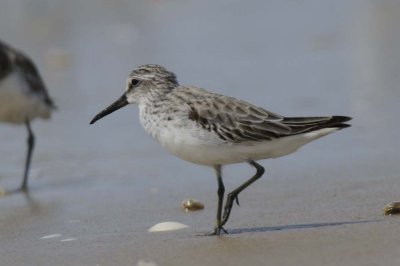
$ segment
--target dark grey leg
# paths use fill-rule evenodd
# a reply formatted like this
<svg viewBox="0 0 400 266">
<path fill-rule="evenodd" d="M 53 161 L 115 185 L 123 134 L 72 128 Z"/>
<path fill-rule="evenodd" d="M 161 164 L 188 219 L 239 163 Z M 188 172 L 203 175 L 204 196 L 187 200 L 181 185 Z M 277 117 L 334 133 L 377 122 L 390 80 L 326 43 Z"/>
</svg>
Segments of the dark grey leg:
<svg viewBox="0 0 400 266">
<path fill-rule="evenodd" d="M 214 168 L 216 173 L 218 184 L 218 205 L 217 210 L 216 221 L 214 229 L 210 234 L 211 235 L 219 235 L 221 230 L 227 233 L 227 231 L 222 227 L 221 222 L 221 218 L 223 201 L 225 189 L 222 178 L 222 169 L 221 165 L 215 165 Z"/>
<path fill-rule="evenodd" d="M 221 229 L 224 224 L 225 225 L 229 218 L 233 203 L 235 199 L 238 203 L 238 194 L 258 179 L 264 174 L 265 170 L 263 167 L 254 161 L 249 159 L 248 163 L 256 168 L 257 171 L 255 175 L 247 181 L 237 188 L 228 194 L 226 204 L 225 202 L 224 213 L 222 218 L 221 227 Z"/>
<path fill-rule="evenodd" d="M 28 147 L 26 159 L 24 175 L 23 177 L 23 181 L 20 189 L 23 191 L 27 191 L 28 189 L 28 176 L 31 160 L 33 150 L 35 142 L 35 137 L 32 131 L 29 120 L 28 119 L 25 123 L 28 131 L 28 140 L 27 138 Z"/>
</svg>

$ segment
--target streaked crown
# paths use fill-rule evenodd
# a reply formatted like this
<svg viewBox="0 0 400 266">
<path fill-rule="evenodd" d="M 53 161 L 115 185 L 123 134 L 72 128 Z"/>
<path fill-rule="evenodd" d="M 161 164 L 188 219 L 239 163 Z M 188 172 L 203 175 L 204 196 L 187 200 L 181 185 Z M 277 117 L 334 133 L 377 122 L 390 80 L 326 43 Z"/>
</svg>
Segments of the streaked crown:
<svg viewBox="0 0 400 266">
<path fill-rule="evenodd" d="M 173 84 L 171 85 L 178 85 L 177 81 L 176 76 L 173 72 L 169 71 L 164 67 L 156 64 L 147 64 L 145 65 L 139 66 L 139 67 L 131 72 L 130 77 L 138 77 L 143 79 L 152 80 L 160 82 L 169 82 Z"/>
</svg>

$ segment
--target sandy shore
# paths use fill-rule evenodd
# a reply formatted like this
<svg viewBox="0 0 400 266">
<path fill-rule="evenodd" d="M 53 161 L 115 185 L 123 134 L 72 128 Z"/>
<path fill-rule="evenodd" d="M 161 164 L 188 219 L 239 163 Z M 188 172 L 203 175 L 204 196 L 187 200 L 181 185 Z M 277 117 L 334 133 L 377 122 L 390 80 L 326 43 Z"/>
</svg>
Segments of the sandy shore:
<svg viewBox="0 0 400 266">
<path fill-rule="evenodd" d="M 234 207 L 231 219 L 226 227 L 231 234 L 218 237 L 201 236 L 212 228 L 215 209 L 215 185 L 211 176 L 208 181 L 214 188 L 210 189 L 195 177 L 189 177 L 178 185 L 172 185 L 168 178 L 149 177 L 137 187 L 135 180 L 143 177 L 67 178 L 63 180 L 53 180 L 49 177 L 35 179 L 30 195 L 12 194 L 0 199 L 0 228 L 1 236 L 0 249 L 1 265 L 246 265 L 395 265 L 399 263 L 400 246 L 397 233 L 400 223 L 400 217 L 383 217 L 382 208 L 385 203 L 397 197 L 398 177 L 386 178 L 384 183 L 380 184 L 376 180 L 354 181 L 337 178 L 331 182 L 317 182 L 318 176 L 301 179 L 301 172 L 300 178 L 284 177 L 267 177 L 259 182 L 258 186 L 252 187 L 241 196 L 241 207 Z M 179 208 L 180 201 L 187 196 L 194 196 L 205 202 L 206 208 L 202 211 L 187 214 Z M 153 225 L 164 221 L 175 221 L 187 224 L 191 228 L 175 231 L 150 233 L 146 231 Z M 239 182 L 241 178 L 237 177 L 228 181 L 229 186 Z M 283 184 L 290 181 L 290 189 Z M 332 174 L 325 171 L 326 178 Z"/>
<path fill-rule="evenodd" d="M 393 266 L 400 265 L 400 217 L 385 217 L 381 214 L 386 203 L 400 200 L 399 84 L 400 4 L 391 0 L 370 1 L 262 1 L 250 4 L 240 1 L 85 1 L 38 1 L 3 1 L 0 5 L 0 26 L 1 38 L 30 55 L 37 65 L 58 108 L 51 121 L 34 121 L 32 127 L 38 139 L 33 158 L 29 194 L 11 192 L 20 185 L 26 146 L 26 133 L 23 127 L 0 124 L 0 184 L 9 194 L 0 198 L 0 266 L 53 266 L 72 265 L 87 266 L 132 265 L 137 266 L 216 265 Z M 89 127 L 91 118 L 123 93 L 125 78 L 132 69 L 145 62 L 161 64 L 176 72 L 180 83 L 194 85 L 246 100 L 269 110 L 289 116 L 344 115 L 353 117 L 352 127 L 323 138 L 302 148 L 298 153 L 282 158 L 261 162 L 266 168 L 266 175 L 240 195 L 240 207 L 235 205 L 226 228 L 231 234 L 218 237 L 200 236 L 212 230 L 216 209 L 217 182 L 212 170 L 180 161 L 165 152 L 140 127 L 137 108 L 129 106 Z M 232 190 L 252 175 L 254 170 L 246 165 L 234 165 L 223 169 L 227 192 Z M 153 225 L 167 221 L 180 222 L 190 227 L 179 231 L 151 233 L 147 231 Z M 181 200 L 194 197 L 205 204 L 205 210 L 187 214 L 180 209 Z"/>
</svg>

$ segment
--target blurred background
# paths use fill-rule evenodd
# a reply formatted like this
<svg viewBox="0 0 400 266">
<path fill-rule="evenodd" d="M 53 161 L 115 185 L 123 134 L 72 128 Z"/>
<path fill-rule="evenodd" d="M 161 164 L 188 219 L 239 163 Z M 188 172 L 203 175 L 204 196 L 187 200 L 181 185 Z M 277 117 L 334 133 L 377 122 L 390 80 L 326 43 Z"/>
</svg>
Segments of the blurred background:
<svg viewBox="0 0 400 266">
<path fill-rule="evenodd" d="M 207 221 L 214 217 L 215 199 L 206 197 L 201 193 L 216 194 L 215 174 L 209 169 L 184 162 L 168 154 L 140 127 L 137 107 L 129 106 L 89 127 L 89 122 L 95 114 L 118 98 L 124 92 L 125 80 L 131 70 L 142 64 L 153 63 L 160 64 L 175 72 L 181 84 L 194 85 L 242 99 L 286 116 L 345 115 L 353 117 L 352 127 L 317 141 L 301 149 L 298 153 L 276 160 L 264 161 L 268 174 L 253 191 L 257 194 L 268 194 L 269 204 L 277 204 L 286 197 L 288 204 L 300 201 L 313 203 L 312 190 L 319 195 L 338 195 L 335 204 L 348 211 L 363 206 L 347 204 L 353 200 L 364 199 L 373 191 L 379 195 L 399 192 L 400 153 L 398 115 L 400 111 L 400 2 L 395 0 L 340 0 L 332 1 L 302 0 L 258 1 L 120 0 L 55 1 L 51 0 L 2 0 L 0 4 L 0 39 L 28 54 L 37 65 L 58 108 L 50 121 L 35 120 L 33 127 L 37 137 L 37 145 L 33 159 L 30 183 L 32 190 L 48 195 L 53 203 L 62 192 L 75 196 L 75 203 L 84 205 L 93 191 L 107 203 L 111 198 L 122 203 L 133 199 L 143 205 L 143 209 L 158 212 L 164 218 L 170 217 L 159 207 L 171 206 L 186 197 L 197 197 L 210 206 Z M 26 133 L 24 128 L 3 124 L 0 128 L 0 186 L 10 188 L 19 186 L 25 157 Z M 233 188 L 249 176 L 250 168 L 246 165 L 226 166 L 225 179 L 229 188 Z M 299 222 L 307 221 L 307 215 L 291 217 Z M 382 198 L 377 207 L 391 200 Z M 132 205 L 123 210 L 129 212 Z"/>
<path fill-rule="evenodd" d="M 334 114 L 353 116 L 353 127 L 307 146 L 307 150 L 267 164 L 272 166 L 274 174 L 290 175 L 302 168 L 306 171 L 315 171 L 310 166 L 351 171 L 351 178 L 379 178 L 398 172 L 397 163 L 399 159 L 398 120 L 400 93 L 398 86 L 400 79 L 400 2 L 393 0 L 363 1 L 253 1 L 249 4 L 238 1 L 172 1 L 150 0 L 137 1 L 117 0 L 58 1 L 48 0 L 3 0 L 0 5 L 0 39 L 26 52 L 36 63 L 59 109 L 50 122 L 37 120 L 33 125 L 38 141 L 33 159 L 31 184 L 35 187 L 35 179 L 46 178 L 45 183 L 56 183 L 65 178 L 91 178 L 124 175 L 136 176 L 131 184 L 146 182 L 146 175 L 162 177 L 171 182 L 183 182 L 176 175 L 193 177 L 212 176 L 208 169 L 190 166 L 167 154 L 140 127 L 137 108 L 130 106 L 91 126 L 87 125 L 91 118 L 123 93 L 127 74 L 141 64 L 154 63 L 163 65 L 177 74 L 180 83 L 198 86 L 246 100 L 270 110 L 287 116 L 326 115 Z M 13 177 L 21 175 L 25 152 L 25 129 L 4 124 L 0 126 L 1 145 L 1 167 L 0 177 L 6 186 L 19 182 Z M 232 173 L 246 174 L 249 169 L 233 165 Z"/>
<path fill-rule="evenodd" d="M 137 167 L 148 167 L 153 171 L 154 160 L 165 160 L 166 165 L 192 169 L 187 165 L 166 154 L 139 126 L 137 107 L 129 106 L 91 127 L 87 124 L 95 114 L 122 94 L 128 73 L 140 64 L 154 63 L 163 65 L 177 74 L 180 83 L 194 85 L 249 101 L 272 111 L 288 116 L 317 115 L 348 115 L 354 117 L 353 128 L 314 143 L 304 152 L 288 157 L 290 164 L 300 161 L 295 168 L 310 164 L 314 157 L 332 164 L 357 168 L 372 167 L 366 172 L 373 175 L 385 168 L 385 164 L 399 161 L 398 120 L 400 93 L 398 86 L 400 79 L 400 2 L 393 0 L 363 1 L 253 1 L 249 5 L 238 1 L 173 1 L 151 0 L 136 1 L 118 0 L 57 1 L 49 0 L 3 0 L 0 5 L 0 39 L 26 52 L 36 63 L 59 110 L 50 122 L 37 121 L 33 124 L 38 140 L 34 158 L 32 176 L 71 174 L 70 167 L 74 167 L 74 175 L 109 175 L 119 171 L 140 171 Z M 20 175 L 24 158 L 25 130 L 2 124 L 0 132 L 2 143 L 1 177 Z M 368 160 L 374 165 L 365 165 Z"/>
</svg>

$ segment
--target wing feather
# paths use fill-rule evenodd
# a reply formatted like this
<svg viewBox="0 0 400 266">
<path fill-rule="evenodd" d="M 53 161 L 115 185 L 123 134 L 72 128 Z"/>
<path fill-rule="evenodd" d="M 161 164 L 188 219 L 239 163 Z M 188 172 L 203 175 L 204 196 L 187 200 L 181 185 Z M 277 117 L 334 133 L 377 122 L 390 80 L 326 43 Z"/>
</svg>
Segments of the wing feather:
<svg viewBox="0 0 400 266">
<path fill-rule="evenodd" d="M 189 106 L 189 119 L 196 121 L 201 127 L 214 132 L 224 141 L 237 143 L 249 141 L 261 141 L 270 140 L 282 137 L 304 133 L 327 127 L 332 127 L 343 128 L 350 125 L 342 124 L 352 118 L 341 116 L 313 117 L 284 117 L 248 103 L 234 98 L 211 93 L 208 93 L 206 97 L 192 101 L 185 101 Z M 201 94 L 204 95 L 204 90 Z M 191 95 L 192 97 L 197 95 Z"/>
<path fill-rule="evenodd" d="M 49 107 L 55 108 L 54 104 L 48 93 L 44 83 L 37 69 L 31 59 L 26 55 L 22 52 L 13 48 L 6 44 L 0 41 L 0 63 L 3 70 L 0 69 L 0 77 L 10 73 L 12 69 L 17 70 L 23 77 L 28 84 L 32 91 L 39 94 L 42 94 L 45 102 Z M 7 73 L 4 68 L 6 66 L 8 66 Z"/>
</svg>

